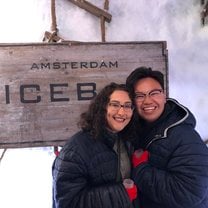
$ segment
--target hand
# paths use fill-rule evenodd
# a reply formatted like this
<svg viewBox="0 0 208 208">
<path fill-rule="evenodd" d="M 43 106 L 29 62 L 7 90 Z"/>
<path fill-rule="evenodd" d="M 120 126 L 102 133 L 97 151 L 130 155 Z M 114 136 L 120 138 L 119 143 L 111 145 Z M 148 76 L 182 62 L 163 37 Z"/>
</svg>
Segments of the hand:
<svg viewBox="0 0 208 208">
<path fill-rule="evenodd" d="M 135 167 L 141 164 L 142 163 L 147 162 L 149 157 L 149 153 L 147 150 L 143 151 L 142 149 L 138 149 L 140 150 L 137 150 L 133 153 L 132 158 L 133 167 Z"/>
<path fill-rule="evenodd" d="M 129 197 L 130 201 L 134 201 L 132 200 L 136 199 L 137 195 L 137 189 L 136 185 L 135 185 L 133 180 L 129 179 L 124 179 L 123 184 L 126 190 Z"/>
<path fill-rule="evenodd" d="M 137 188 L 135 184 L 134 184 L 132 188 L 128 188 L 128 190 L 126 187 L 126 190 L 130 199 L 130 201 L 132 201 L 136 199 L 137 195 Z"/>
</svg>

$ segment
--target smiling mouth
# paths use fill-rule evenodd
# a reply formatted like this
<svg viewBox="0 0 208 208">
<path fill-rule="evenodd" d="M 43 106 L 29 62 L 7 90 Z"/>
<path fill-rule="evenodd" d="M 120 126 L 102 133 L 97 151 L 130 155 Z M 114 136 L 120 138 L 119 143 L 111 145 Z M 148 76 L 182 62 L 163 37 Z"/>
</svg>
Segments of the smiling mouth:
<svg viewBox="0 0 208 208">
<path fill-rule="evenodd" d="M 150 107 L 145 107 L 144 106 L 143 111 L 147 112 L 151 112 L 155 110 L 157 108 L 154 106 Z"/>
<path fill-rule="evenodd" d="M 118 117 L 114 117 L 114 121 L 115 120 L 118 122 L 124 122 L 126 119 Z"/>
</svg>

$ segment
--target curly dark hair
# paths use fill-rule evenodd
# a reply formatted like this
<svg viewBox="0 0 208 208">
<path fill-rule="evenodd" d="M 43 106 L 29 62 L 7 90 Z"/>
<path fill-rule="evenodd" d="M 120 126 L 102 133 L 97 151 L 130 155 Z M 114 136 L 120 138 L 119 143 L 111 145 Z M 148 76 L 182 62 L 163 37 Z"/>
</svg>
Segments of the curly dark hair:
<svg viewBox="0 0 208 208">
<path fill-rule="evenodd" d="M 80 115 L 80 119 L 78 123 L 78 125 L 81 129 L 85 131 L 89 131 L 93 138 L 98 138 L 100 134 L 102 134 L 103 131 L 107 125 L 106 115 L 107 111 L 106 109 L 108 104 L 109 103 L 111 94 L 116 90 L 120 90 L 125 91 L 128 93 L 130 93 L 125 84 L 118 84 L 113 82 L 104 87 L 91 102 L 88 108 L 88 110 Z M 130 122 L 122 131 L 122 132 L 127 129 L 131 130 L 130 129 Z"/>
</svg>

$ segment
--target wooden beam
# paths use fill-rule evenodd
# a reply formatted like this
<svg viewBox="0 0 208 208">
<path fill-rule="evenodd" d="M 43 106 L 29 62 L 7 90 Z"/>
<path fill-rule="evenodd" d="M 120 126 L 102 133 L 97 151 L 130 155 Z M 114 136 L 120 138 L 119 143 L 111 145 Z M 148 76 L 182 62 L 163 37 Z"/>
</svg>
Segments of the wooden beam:
<svg viewBox="0 0 208 208">
<path fill-rule="evenodd" d="M 103 16 L 100 18 L 101 28 L 101 36 L 102 42 L 106 42 L 105 37 L 105 20 Z"/>
<path fill-rule="evenodd" d="M 112 15 L 105 11 L 95 6 L 87 1 L 83 0 L 69 0 L 69 1 L 77 6 L 78 6 L 83 9 L 84 9 L 94 15 L 100 18 L 101 17 L 103 16 L 107 22 L 110 22 L 112 18 Z"/>
</svg>

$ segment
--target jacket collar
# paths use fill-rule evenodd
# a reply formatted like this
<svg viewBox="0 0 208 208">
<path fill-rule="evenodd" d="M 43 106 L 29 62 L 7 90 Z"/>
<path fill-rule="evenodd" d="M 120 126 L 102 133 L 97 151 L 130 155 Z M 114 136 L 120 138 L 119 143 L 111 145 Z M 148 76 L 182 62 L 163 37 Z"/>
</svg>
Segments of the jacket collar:
<svg viewBox="0 0 208 208">
<path fill-rule="evenodd" d="M 160 117 L 159 119 L 152 123 L 148 123 L 142 119 L 139 119 L 138 122 L 139 127 L 138 128 L 138 137 L 141 138 L 139 143 L 141 143 L 138 145 L 146 149 L 152 142 L 158 139 L 165 138 L 166 138 L 169 130 L 170 129 L 184 122 L 195 127 L 196 123 L 196 121 L 193 115 L 189 110 L 174 99 L 168 97 L 165 107 L 164 111 Z"/>
<path fill-rule="evenodd" d="M 193 118 L 191 119 L 194 126 L 195 126 L 195 119 L 192 114 L 190 114 L 189 110 L 184 106 L 177 101 L 177 100 L 170 98 L 168 98 L 167 101 L 168 105 L 170 102 L 170 105 L 174 106 L 174 109 L 176 109 L 178 113 L 177 112 L 178 116 L 175 117 L 175 121 L 169 124 L 169 126 L 167 126 L 164 130 L 162 138 L 168 137 L 167 136 L 167 134 L 168 130 L 186 121 L 186 119 L 188 123 L 188 120 L 187 120 L 190 115 Z"/>
<path fill-rule="evenodd" d="M 114 145 L 116 141 L 119 137 L 119 134 L 117 133 L 112 132 L 105 128 L 104 130 L 103 128 L 103 131 L 101 135 L 101 141 L 111 148 L 113 148 Z"/>
</svg>

